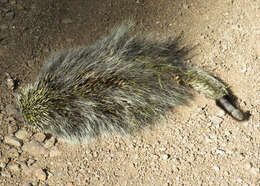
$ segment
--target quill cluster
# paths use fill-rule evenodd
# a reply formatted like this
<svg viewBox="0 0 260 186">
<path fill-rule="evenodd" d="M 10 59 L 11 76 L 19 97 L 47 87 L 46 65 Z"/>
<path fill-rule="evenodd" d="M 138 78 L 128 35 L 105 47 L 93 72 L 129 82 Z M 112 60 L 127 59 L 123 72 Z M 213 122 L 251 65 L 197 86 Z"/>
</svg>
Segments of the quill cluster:
<svg viewBox="0 0 260 186">
<path fill-rule="evenodd" d="M 239 120 L 244 120 L 243 114 L 237 109 L 225 98 L 229 93 L 225 85 L 207 72 L 187 66 L 182 63 L 182 57 L 185 50 L 177 50 L 177 40 L 164 42 L 153 41 L 144 37 L 134 36 L 130 35 L 131 25 L 125 24 L 111 31 L 108 36 L 97 42 L 93 46 L 69 49 L 54 53 L 45 62 L 35 83 L 27 86 L 23 89 L 18 97 L 18 103 L 25 122 L 37 129 L 47 131 L 64 138 L 69 142 L 87 142 L 97 137 L 116 132 L 123 134 L 128 134 L 149 124 L 154 123 L 158 119 L 165 115 L 168 110 L 176 106 L 185 104 L 188 99 L 192 97 L 192 88 L 202 93 L 211 99 L 218 101 L 230 115 Z"/>
</svg>

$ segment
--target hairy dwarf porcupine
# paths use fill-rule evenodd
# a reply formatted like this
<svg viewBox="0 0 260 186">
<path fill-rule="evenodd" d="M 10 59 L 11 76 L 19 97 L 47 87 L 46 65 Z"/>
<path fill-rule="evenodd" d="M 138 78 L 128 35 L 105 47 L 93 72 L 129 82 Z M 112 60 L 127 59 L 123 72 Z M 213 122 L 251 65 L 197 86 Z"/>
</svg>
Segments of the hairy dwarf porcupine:
<svg viewBox="0 0 260 186">
<path fill-rule="evenodd" d="M 243 113 L 232 105 L 226 98 L 229 94 L 226 86 L 221 82 L 206 72 L 184 65 L 179 57 L 182 50 L 176 50 L 176 41 L 161 42 L 157 42 L 141 37 L 129 35 L 130 24 L 125 24 L 112 31 L 109 35 L 92 46 L 87 48 L 77 48 L 65 50 L 53 54 L 45 63 L 35 83 L 24 88 L 18 98 L 18 104 L 25 122 L 40 130 L 48 131 L 64 138 L 69 142 L 77 142 L 82 143 L 103 135 L 115 132 L 122 134 L 128 134 L 153 122 L 165 114 L 168 110 L 177 105 L 181 105 L 185 104 L 187 99 L 191 97 L 191 88 L 193 88 L 221 104 L 224 109 L 231 115 L 238 120 L 244 120 Z"/>
</svg>

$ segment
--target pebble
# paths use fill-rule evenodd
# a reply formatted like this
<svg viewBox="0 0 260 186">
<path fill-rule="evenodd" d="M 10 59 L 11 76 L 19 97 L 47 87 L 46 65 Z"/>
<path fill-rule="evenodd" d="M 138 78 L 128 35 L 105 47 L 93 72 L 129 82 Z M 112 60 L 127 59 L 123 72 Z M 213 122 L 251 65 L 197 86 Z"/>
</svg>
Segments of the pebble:
<svg viewBox="0 0 260 186">
<path fill-rule="evenodd" d="M 4 142 L 10 145 L 17 147 L 21 147 L 22 145 L 22 143 L 17 137 L 13 136 L 7 136 L 4 138 Z"/>
<path fill-rule="evenodd" d="M 225 151 L 220 149 L 216 149 L 216 153 L 222 155 L 226 154 L 225 153 Z"/>
<path fill-rule="evenodd" d="M 0 162 L 0 168 L 3 169 L 6 167 L 6 163 L 4 162 Z"/>
<path fill-rule="evenodd" d="M 47 178 L 47 176 L 45 172 L 40 168 L 38 169 L 37 169 L 33 171 L 35 176 L 39 179 L 42 180 L 46 180 Z"/>
<path fill-rule="evenodd" d="M 63 24 L 71 24 L 73 22 L 72 19 L 68 18 L 66 18 L 61 21 Z"/>
<path fill-rule="evenodd" d="M 44 155 L 42 154 L 47 154 L 47 152 L 48 152 L 46 148 L 42 146 L 39 142 L 35 141 L 32 141 L 25 143 L 22 148 L 23 151 L 27 152 L 32 155 L 35 156 Z"/>
<path fill-rule="evenodd" d="M 161 157 L 161 159 L 165 160 L 170 158 L 170 155 L 168 154 L 163 154 Z"/>
<path fill-rule="evenodd" d="M 33 140 L 34 139 L 39 142 L 43 142 L 46 138 L 45 134 L 43 133 L 37 133 L 33 136 Z"/>
<path fill-rule="evenodd" d="M 27 162 L 28 165 L 31 166 L 37 161 L 33 159 L 29 159 Z"/>
<path fill-rule="evenodd" d="M 24 129 L 21 129 L 15 133 L 15 136 L 19 139 L 23 140 L 27 138 L 29 135 L 29 133 L 25 130 L 27 129 L 22 128 Z"/>
<path fill-rule="evenodd" d="M 160 152 L 161 150 L 162 152 L 168 150 L 164 147 L 159 148 Z"/>
<path fill-rule="evenodd" d="M 243 182 L 243 179 L 239 178 L 235 181 L 240 184 Z"/>
<path fill-rule="evenodd" d="M 21 186 L 32 186 L 32 184 L 30 183 L 26 183 Z"/>
<path fill-rule="evenodd" d="M 17 149 L 16 148 L 12 148 L 8 150 L 8 153 L 9 157 L 15 158 L 19 157 L 19 154 Z"/>
<path fill-rule="evenodd" d="M 19 161 L 18 164 L 19 162 L 20 169 L 24 169 L 24 167 L 28 167 L 26 163 L 26 161 Z"/>
<path fill-rule="evenodd" d="M 15 82 L 13 78 L 7 73 L 6 72 L 7 77 L 6 82 L 7 80 L 7 86 L 9 90 L 14 90 L 15 88 Z"/>
<path fill-rule="evenodd" d="M 217 166 L 213 166 L 213 168 L 212 166 L 213 170 L 215 170 L 217 172 L 221 169 Z"/>
<path fill-rule="evenodd" d="M 8 104 L 5 109 L 5 110 L 7 114 L 7 115 L 12 116 L 17 116 L 19 113 L 18 109 L 12 104 Z"/>
<path fill-rule="evenodd" d="M 6 119 L 7 123 L 9 123 L 8 128 L 8 134 L 13 134 L 18 130 L 18 126 L 17 126 L 13 117 L 9 117 L 7 118 Z"/>
<path fill-rule="evenodd" d="M 49 156 L 52 157 L 56 157 L 61 155 L 61 151 L 59 151 L 57 147 L 53 147 L 50 151 L 50 152 Z"/>
<path fill-rule="evenodd" d="M 215 116 L 211 116 L 213 117 L 210 117 L 210 119 L 214 124 L 218 125 L 222 123 L 223 121 L 223 119 L 219 117 Z"/>
<path fill-rule="evenodd" d="M 232 133 L 230 131 L 226 131 L 223 133 L 227 136 L 231 135 Z"/>
<path fill-rule="evenodd" d="M 20 167 L 19 164 L 15 163 L 8 165 L 8 168 L 12 171 L 16 172 L 20 171 Z"/>
<path fill-rule="evenodd" d="M 50 148 L 54 146 L 56 141 L 56 138 L 54 137 L 52 137 L 46 141 L 44 145 L 45 148 Z"/>
</svg>

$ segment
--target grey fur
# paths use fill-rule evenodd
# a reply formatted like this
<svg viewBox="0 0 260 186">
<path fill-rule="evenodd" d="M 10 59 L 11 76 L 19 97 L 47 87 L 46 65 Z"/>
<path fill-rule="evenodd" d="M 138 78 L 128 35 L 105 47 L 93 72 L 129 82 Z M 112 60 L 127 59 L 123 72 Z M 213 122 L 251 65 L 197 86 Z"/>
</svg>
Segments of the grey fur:
<svg viewBox="0 0 260 186">
<path fill-rule="evenodd" d="M 190 88 L 194 88 L 212 99 L 217 100 L 229 94 L 225 85 L 204 71 L 195 69 L 184 65 L 181 59 L 182 50 L 176 50 L 176 41 L 164 42 L 157 42 L 129 34 L 130 25 L 125 24 L 115 29 L 109 35 L 92 46 L 88 47 L 75 48 L 61 51 L 53 54 L 45 63 L 35 83 L 24 88 L 18 98 L 18 103 L 25 121 L 29 124 L 40 130 L 48 131 L 64 138 L 71 142 L 87 142 L 97 137 L 116 132 L 122 134 L 127 134 L 144 127 L 149 124 L 156 122 L 159 118 L 163 117 L 167 111 L 175 106 L 186 104 L 187 99 L 192 97 Z"/>
</svg>

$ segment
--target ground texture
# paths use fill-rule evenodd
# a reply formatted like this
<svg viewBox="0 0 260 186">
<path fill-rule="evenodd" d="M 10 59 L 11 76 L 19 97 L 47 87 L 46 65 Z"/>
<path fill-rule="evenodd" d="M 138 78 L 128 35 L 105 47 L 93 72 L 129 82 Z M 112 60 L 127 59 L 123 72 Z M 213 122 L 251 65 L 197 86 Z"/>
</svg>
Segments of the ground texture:
<svg viewBox="0 0 260 186">
<path fill-rule="evenodd" d="M 33 186 L 60 185 L 68 186 L 95 185 L 164 185 L 260 185 L 260 50 L 260 0 L 211 0 L 207 1 L 181 0 L 167 0 L 163 1 L 153 0 L 87 0 L 61 0 L 0 0 L 0 181 L 0 185 L 6 186 L 13 185 Z M 199 95 L 195 95 L 195 99 L 189 106 L 177 108 L 169 113 L 169 122 L 160 124 L 151 129 L 137 134 L 130 138 L 113 137 L 86 145 L 68 145 L 60 139 L 44 133 L 37 133 L 28 129 L 23 122 L 16 119 L 15 100 L 15 95 L 22 86 L 34 81 L 45 58 L 54 50 L 82 45 L 90 45 L 107 33 L 111 28 L 130 18 L 136 22 L 135 29 L 147 34 L 151 33 L 157 38 L 175 37 L 181 35 L 183 45 L 196 46 L 191 52 L 192 57 L 189 62 L 211 72 L 228 84 L 237 97 L 237 103 L 244 111 L 248 111 L 251 115 L 248 121 L 237 122 L 223 112 L 212 102 Z"/>
</svg>

